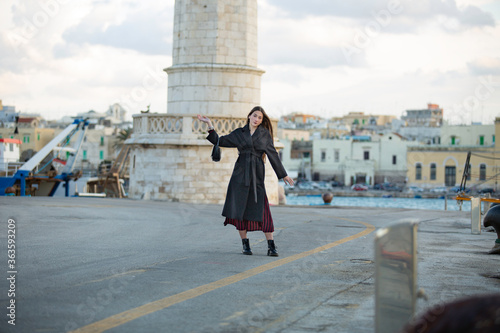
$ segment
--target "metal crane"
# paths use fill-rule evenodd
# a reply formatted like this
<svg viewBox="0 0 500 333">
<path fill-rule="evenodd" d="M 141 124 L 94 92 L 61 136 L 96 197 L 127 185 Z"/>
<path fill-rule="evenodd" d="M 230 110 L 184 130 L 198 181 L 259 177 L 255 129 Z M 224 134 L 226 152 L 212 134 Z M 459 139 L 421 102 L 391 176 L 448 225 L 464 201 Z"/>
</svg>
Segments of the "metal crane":
<svg viewBox="0 0 500 333">
<path fill-rule="evenodd" d="M 37 153 L 18 169 L 18 170 L 12 177 L 0 177 L 0 196 L 6 195 L 6 189 L 15 185 L 15 184 L 19 184 L 20 188 L 20 196 L 26 196 L 26 179 L 32 175 L 34 170 L 63 140 L 68 140 L 68 136 L 71 136 L 81 129 L 81 131 L 73 147 L 74 152 L 70 154 L 61 173 L 52 178 L 56 180 L 53 187 L 50 191 L 49 196 L 53 196 L 60 183 L 64 181 L 66 184 L 65 195 L 69 197 L 69 181 L 73 176 L 73 168 L 87 130 L 88 121 L 85 119 L 75 119 L 73 123 L 68 126 Z M 45 177 L 38 177 L 39 179 L 43 179 Z M 48 175 L 46 178 L 49 179 Z"/>
</svg>

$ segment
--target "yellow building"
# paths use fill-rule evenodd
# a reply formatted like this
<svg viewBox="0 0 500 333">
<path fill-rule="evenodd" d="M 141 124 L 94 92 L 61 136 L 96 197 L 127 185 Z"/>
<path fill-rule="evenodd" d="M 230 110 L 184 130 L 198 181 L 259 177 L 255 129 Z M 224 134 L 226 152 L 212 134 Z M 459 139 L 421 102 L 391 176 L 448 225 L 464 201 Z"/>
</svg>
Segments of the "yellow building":
<svg viewBox="0 0 500 333">
<path fill-rule="evenodd" d="M 398 118 L 396 116 L 384 115 L 365 115 L 364 112 L 356 112 L 352 111 L 347 114 L 341 117 L 335 117 L 331 118 L 331 121 L 351 126 L 358 126 L 362 127 L 367 125 L 371 125 L 384 126 L 390 124 L 393 120 Z"/>
<path fill-rule="evenodd" d="M 18 134 L 14 134 L 15 128 L 0 128 L 0 138 L 4 138 L 19 139 L 21 142 L 20 150 L 22 155 L 23 152 L 31 149 L 35 152 L 39 151 L 48 143 L 55 137 L 55 130 L 51 128 L 18 127 Z"/>
<path fill-rule="evenodd" d="M 500 166 L 500 144 L 495 142 L 494 138 L 500 136 L 500 117 L 495 118 L 495 135 L 490 145 L 479 144 L 472 146 L 449 145 L 408 147 L 407 158 L 407 181 L 408 185 L 415 185 L 426 188 L 433 188 L 445 186 L 449 187 L 453 186 L 457 186 L 461 183 L 468 152 L 471 152 L 470 165 L 470 173 L 467 179 L 467 188 L 472 187 L 476 189 L 493 188 L 497 192 L 498 181 L 500 178 L 499 172 Z"/>
<path fill-rule="evenodd" d="M 278 132 L 277 135 L 280 140 L 299 141 L 306 141 L 310 140 L 310 132 L 306 130 L 290 129 L 286 129 L 278 128 Z"/>
</svg>

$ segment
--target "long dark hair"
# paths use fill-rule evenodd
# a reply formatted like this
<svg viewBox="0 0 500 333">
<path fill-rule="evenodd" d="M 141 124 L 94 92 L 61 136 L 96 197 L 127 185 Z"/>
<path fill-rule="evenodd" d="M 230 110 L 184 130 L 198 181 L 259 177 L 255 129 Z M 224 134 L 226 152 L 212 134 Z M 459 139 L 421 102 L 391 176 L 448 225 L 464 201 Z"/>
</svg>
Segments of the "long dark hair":
<svg viewBox="0 0 500 333">
<path fill-rule="evenodd" d="M 255 106 L 250 112 L 247 117 L 247 125 L 249 125 L 249 117 L 256 111 L 260 111 L 263 115 L 263 117 L 262 122 L 260 126 L 262 126 L 267 129 L 270 133 L 271 134 L 271 138 L 274 138 L 272 124 L 270 119 L 264 110 L 261 106 Z"/>
<path fill-rule="evenodd" d="M 247 125 L 249 125 L 249 118 L 254 112 L 259 111 L 262 113 L 263 117 L 262 122 L 259 126 L 263 126 L 265 128 L 270 132 L 271 137 L 272 141 L 274 139 L 273 132 L 272 124 L 270 119 L 261 106 L 255 106 L 250 112 L 247 117 Z M 264 153 L 263 152 L 262 159 L 265 163 L 266 161 L 266 154 Z"/>
</svg>

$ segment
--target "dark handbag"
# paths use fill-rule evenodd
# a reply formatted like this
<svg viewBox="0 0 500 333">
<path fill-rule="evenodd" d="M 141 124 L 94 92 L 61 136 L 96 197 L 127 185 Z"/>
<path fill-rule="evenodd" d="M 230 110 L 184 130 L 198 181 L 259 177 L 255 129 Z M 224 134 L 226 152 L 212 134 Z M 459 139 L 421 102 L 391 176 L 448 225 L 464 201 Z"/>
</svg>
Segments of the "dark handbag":
<svg viewBox="0 0 500 333">
<path fill-rule="evenodd" d="M 216 162 L 220 161 L 221 157 L 221 153 L 219 145 L 219 139 L 218 137 L 217 143 L 214 145 L 211 156 L 213 161 Z"/>
</svg>

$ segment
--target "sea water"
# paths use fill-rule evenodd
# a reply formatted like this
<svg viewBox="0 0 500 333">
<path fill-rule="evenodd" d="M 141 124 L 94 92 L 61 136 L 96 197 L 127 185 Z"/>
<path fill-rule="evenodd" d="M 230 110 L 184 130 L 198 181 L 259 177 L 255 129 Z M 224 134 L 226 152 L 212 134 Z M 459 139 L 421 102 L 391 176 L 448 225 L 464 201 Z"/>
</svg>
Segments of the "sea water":
<svg viewBox="0 0 500 333">
<path fill-rule="evenodd" d="M 442 198 L 429 199 L 419 198 L 376 197 L 340 197 L 334 196 L 334 197 L 330 205 L 335 206 L 362 207 L 400 208 L 411 209 L 446 210 L 444 209 L 457 211 L 461 209 L 457 203 L 457 201 L 451 198 L 446 199 Z M 308 195 L 304 196 L 286 195 L 287 205 L 325 205 L 321 195 Z M 471 208 L 470 201 L 463 201 L 462 206 L 462 211 L 470 211 Z"/>
</svg>

